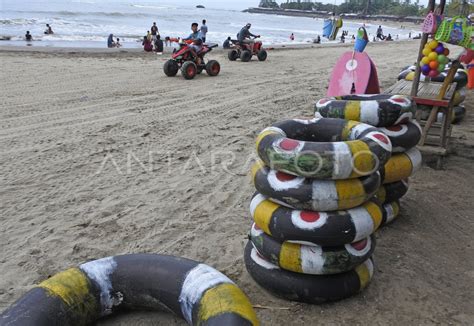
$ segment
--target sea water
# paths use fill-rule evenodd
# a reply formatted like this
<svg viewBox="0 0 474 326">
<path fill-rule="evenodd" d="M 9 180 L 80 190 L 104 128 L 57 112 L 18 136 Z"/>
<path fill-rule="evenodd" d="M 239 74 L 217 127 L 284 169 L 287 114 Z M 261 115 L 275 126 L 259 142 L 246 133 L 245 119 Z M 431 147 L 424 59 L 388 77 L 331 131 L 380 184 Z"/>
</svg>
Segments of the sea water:
<svg viewBox="0 0 474 326">
<path fill-rule="evenodd" d="M 119 37 L 123 47 L 140 47 L 142 38 L 150 28 L 153 22 L 157 22 L 161 37 L 184 37 L 189 35 L 191 22 L 201 23 L 202 19 L 206 19 L 209 30 L 207 37 L 208 42 L 216 42 L 220 44 L 229 36 L 235 38 L 240 29 L 248 22 L 252 23 L 251 33 L 262 35 L 262 40 L 266 46 L 280 44 L 302 44 L 312 42 L 317 36 L 322 34 L 323 19 L 244 13 L 237 9 L 227 9 L 208 7 L 202 10 L 190 5 L 188 1 L 182 2 L 178 1 L 114 0 L 0 0 L 0 39 L 10 39 L 6 41 L 0 41 L 0 45 L 25 45 L 24 36 L 27 30 L 32 34 L 34 40 L 31 44 L 35 46 L 84 47 L 106 47 L 106 41 L 109 34 Z M 400 39 L 407 39 L 411 30 L 384 27 L 384 34 L 390 33 L 394 39 L 397 34 Z M 345 21 L 342 29 L 349 31 L 348 41 L 353 33 L 355 35 L 361 23 Z M 371 40 L 378 26 L 366 24 Z M 44 31 L 48 22 L 54 31 L 54 35 L 45 35 Z M 290 41 L 291 32 L 295 34 L 295 41 Z M 322 42 L 330 42 L 326 39 L 322 38 Z"/>
</svg>

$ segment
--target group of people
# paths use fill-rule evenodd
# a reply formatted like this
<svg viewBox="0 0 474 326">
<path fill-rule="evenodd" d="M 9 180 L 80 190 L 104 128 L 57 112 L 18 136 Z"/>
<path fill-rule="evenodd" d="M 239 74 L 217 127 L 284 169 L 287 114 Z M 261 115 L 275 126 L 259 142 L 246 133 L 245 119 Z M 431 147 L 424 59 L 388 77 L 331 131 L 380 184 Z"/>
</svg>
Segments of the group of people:
<svg viewBox="0 0 474 326">
<path fill-rule="evenodd" d="M 149 52 L 154 51 L 162 54 L 164 44 L 159 32 L 159 31 L 155 21 L 151 28 L 143 38 L 142 44 L 145 51 Z M 192 23 L 191 28 L 192 32 L 187 38 L 183 38 L 184 41 L 192 40 L 191 48 L 195 51 L 201 51 L 202 45 L 206 40 L 208 29 L 206 20 L 204 19 L 200 28 L 198 23 Z M 179 39 L 167 36 L 165 39 L 165 46 L 171 45 L 172 42 L 178 42 Z"/>
<path fill-rule="evenodd" d="M 153 23 L 150 29 L 147 33 L 143 38 L 142 45 L 144 49 L 146 52 L 150 52 L 154 51 L 158 53 L 162 53 L 163 51 L 163 42 L 160 35 L 156 22 L 153 22 Z"/>
<path fill-rule="evenodd" d="M 108 48 L 118 48 L 122 46 L 120 42 L 120 38 L 116 38 L 116 40 L 114 40 L 114 38 L 113 34 L 110 34 L 108 38 L 107 43 Z"/>
<path fill-rule="evenodd" d="M 379 27 L 377 29 L 376 34 L 376 38 L 381 40 L 385 40 L 386 37 L 383 35 L 383 31 L 381 25 L 379 25 Z"/>
<path fill-rule="evenodd" d="M 54 33 L 50 25 L 48 24 L 46 24 L 46 30 L 45 28 L 44 34 L 49 35 Z M 33 41 L 33 38 L 31 33 L 29 32 L 31 31 L 26 31 L 25 38 L 26 41 L 28 42 Z"/>
<path fill-rule="evenodd" d="M 349 31 L 345 30 L 343 30 L 342 33 L 340 40 L 341 43 L 345 43 L 345 39 L 347 35 L 348 36 Z M 356 36 L 352 35 L 352 39 L 355 39 L 355 37 Z"/>
</svg>

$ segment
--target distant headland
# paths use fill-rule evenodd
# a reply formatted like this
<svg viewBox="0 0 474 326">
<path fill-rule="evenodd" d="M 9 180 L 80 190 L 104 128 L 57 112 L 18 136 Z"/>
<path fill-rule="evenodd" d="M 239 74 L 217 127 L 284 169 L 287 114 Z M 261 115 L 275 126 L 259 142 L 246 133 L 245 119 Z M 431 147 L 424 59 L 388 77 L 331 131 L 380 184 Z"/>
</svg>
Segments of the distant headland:
<svg viewBox="0 0 474 326">
<path fill-rule="evenodd" d="M 268 14 L 276 15 L 293 16 L 305 17 L 318 18 L 327 18 L 331 16 L 333 12 L 327 11 L 304 10 L 294 9 L 268 8 L 249 8 L 242 11 L 247 13 Z M 355 14 L 351 13 L 345 14 L 343 13 L 338 15 L 344 19 L 363 20 L 392 21 L 399 22 L 422 23 L 425 17 L 415 16 L 406 16 L 384 15 L 373 15 Z"/>
</svg>

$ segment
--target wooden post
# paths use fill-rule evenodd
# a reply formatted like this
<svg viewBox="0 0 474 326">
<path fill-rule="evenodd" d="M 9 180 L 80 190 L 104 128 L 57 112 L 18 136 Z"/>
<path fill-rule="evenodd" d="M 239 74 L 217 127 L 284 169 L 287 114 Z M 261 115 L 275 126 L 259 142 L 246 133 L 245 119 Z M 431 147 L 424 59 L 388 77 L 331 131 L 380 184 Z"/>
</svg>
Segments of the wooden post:
<svg viewBox="0 0 474 326">
<path fill-rule="evenodd" d="M 411 91 L 411 96 L 417 96 L 420 79 L 421 70 L 420 63 L 421 60 L 423 56 L 422 52 L 427 42 L 429 35 L 430 34 L 423 33 L 422 36 L 419 49 L 418 56 L 416 63 L 416 69 Z M 429 0 L 428 7 L 428 11 L 434 11 L 435 4 L 435 0 Z M 441 0 L 441 4 L 443 4 L 443 8 L 442 8 L 444 11 L 444 6 L 443 1 L 445 4 L 445 0 Z"/>
</svg>

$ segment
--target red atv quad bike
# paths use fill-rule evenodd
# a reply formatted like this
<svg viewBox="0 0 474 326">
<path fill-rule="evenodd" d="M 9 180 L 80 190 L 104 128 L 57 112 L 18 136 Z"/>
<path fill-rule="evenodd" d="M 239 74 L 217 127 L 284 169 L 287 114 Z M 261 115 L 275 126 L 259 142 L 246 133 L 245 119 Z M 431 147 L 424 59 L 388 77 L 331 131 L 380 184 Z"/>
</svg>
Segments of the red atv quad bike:
<svg viewBox="0 0 474 326">
<path fill-rule="evenodd" d="M 228 52 L 228 57 L 230 61 L 234 61 L 240 58 L 242 62 L 247 62 L 251 60 L 253 55 L 256 55 L 259 61 L 265 61 L 267 58 L 267 51 L 262 48 L 262 41 L 256 41 L 251 49 L 251 45 L 239 42 L 238 40 L 231 40 L 234 46 L 232 50 Z"/>
<path fill-rule="evenodd" d="M 180 43 L 180 48 L 174 50 L 172 57 L 164 65 L 163 69 L 165 74 L 169 77 L 174 77 L 178 72 L 181 69 L 182 74 L 185 79 L 193 79 L 198 74 L 205 70 L 209 76 L 217 76 L 220 71 L 220 65 L 218 61 L 214 60 L 209 60 L 206 64 L 204 57 L 207 53 L 211 52 L 213 48 L 217 47 L 217 44 L 203 44 L 201 50 L 196 54 L 201 60 L 201 64 L 197 64 L 198 60 L 194 57 L 188 43 Z"/>
</svg>

